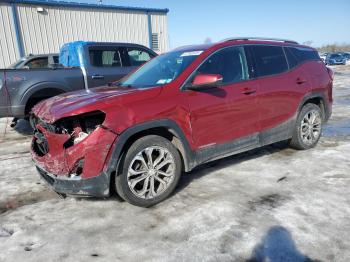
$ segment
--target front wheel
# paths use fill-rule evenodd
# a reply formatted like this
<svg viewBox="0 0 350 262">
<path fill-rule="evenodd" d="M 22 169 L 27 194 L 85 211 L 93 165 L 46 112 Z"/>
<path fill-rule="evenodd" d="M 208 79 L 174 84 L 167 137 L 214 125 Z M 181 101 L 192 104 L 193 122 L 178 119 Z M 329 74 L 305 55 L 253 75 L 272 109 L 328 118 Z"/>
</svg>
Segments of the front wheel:
<svg viewBox="0 0 350 262">
<path fill-rule="evenodd" d="M 296 149 L 303 150 L 308 149 L 314 147 L 317 143 L 321 135 L 322 129 L 322 114 L 319 106 L 310 103 L 305 105 L 300 112 L 298 116 L 292 138 L 290 142 L 290 146 Z"/>
<path fill-rule="evenodd" d="M 182 162 L 178 150 L 166 139 L 162 137 L 154 135 L 150 135 L 139 139 L 131 145 L 123 159 L 121 172 L 117 173 L 115 181 L 117 193 L 125 200 L 132 204 L 143 207 L 148 207 L 156 204 L 167 198 L 175 188 L 181 175 L 182 169 Z"/>
</svg>

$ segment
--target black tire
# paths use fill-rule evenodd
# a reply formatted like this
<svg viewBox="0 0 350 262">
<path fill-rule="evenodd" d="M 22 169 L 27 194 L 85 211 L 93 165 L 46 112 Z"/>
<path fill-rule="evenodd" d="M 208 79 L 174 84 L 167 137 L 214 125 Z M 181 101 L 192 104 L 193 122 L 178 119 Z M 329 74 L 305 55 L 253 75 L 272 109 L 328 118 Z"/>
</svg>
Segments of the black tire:
<svg viewBox="0 0 350 262">
<path fill-rule="evenodd" d="M 116 172 L 115 182 L 116 190 L 119 196 L 128 202 L 134 205 L 142 207 L 149 207 L 154 205 L 164 200 L 173 192 L 177 185 L 181 175 L 182 171 L 182 163 L 180 155 L 178 151 L 170 141 L 160 136 L 154 135 L 149 135 L 139 139 L 132 144 L 126 153 L 121 162 L 121 167 L 118 172 Z M 169 183 L 167 188 L 161 193 L 159 195 L 149 199 L 143 198 L 134 193 L 130 188 L 128 182 L 128 176 L 129 166 L 133 164 L 132 162 L 137 154 L 150 147 L 154 147 L 167 150 L 170 154 L 171 160 L 172 158 L 174 164 L 172 164 L 173 175 L 172 182 Z"/>
<path fill-rule="evenodd" d="M 307 103 L 309 104 L 304 105 L 299 114 L 297 118 L 296 124 L 294 129 L 292 138 L 289 142 L 290 146 L 293 148 L 300 150 L 304 150 L 309 149 L 315 146 L 318 142 L 322 132 L 322 126 L 323 118 L 322 113 L 320 107 L 315 104 L 311 103 Z M 303 120 L 306 116 L 308 114 L 313 111 L 315 111 L 319 114 L 321 123 L 320 126 L 319 135 L 310 143 L 305 143 L 303 139 L 302 138 L 302 134 L 301 125 Z"/>
</svg>

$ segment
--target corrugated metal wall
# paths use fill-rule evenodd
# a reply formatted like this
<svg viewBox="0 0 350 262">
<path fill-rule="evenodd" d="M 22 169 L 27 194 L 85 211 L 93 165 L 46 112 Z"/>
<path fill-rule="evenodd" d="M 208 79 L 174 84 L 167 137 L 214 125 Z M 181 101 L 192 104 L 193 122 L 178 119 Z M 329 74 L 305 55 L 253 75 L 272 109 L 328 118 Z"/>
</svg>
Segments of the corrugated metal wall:
<svg viewBox="0 0 350 262">
<path fill-rule="evenodd" d="M 169 47 L 168 35 L 167 26 L 167 15 L 163 14 L 156 14 L 158 15 L 153 14 L 151 15 L 152 33 L 157 33 L 159 37 L 159 51 L 162 52 L 167 51 Z"/>
<path fill-rule="evenodd" d="M 6 67 L 18 59 L 20 55 L 17 46 L 15 31 L 12 16 L 11 5 L 3 3 L 0 3 L 0 68 Z"/>
<path fill-rule="evenodd" d="M 23 41 L 23 46 L 25 54 L 34 53 L 32 54 L 58 52 L 61 45 L 66 42 L 78 40 L 93 41 L 120 42 L 131 42 L 149 46 L 148 21 L 146 12 L 103 9 L 81 8 L 48 6 L 44 6 L 44 12 L 38 12 L 37 5 L 23 4 L 18 4 L 17 9 L 20 31 Z M 14 62 L 18 57 L 18 50 L 15 56 L 13 52 L 7 54 L 6 48 L 17 48 L 14 28 L 7 25 L 2 30 L 0 27 L 1 37 L 1 45 L 3 42 L 3 37 L 7 41 L 0 53 L 0 67 L 8 66 L 9 62 Z M 152 32 L 159 34 L 159 42 L 160 52 L 168 51 L 167 26 L 167 15 L 160 13 L 151 13 L 152 28 Z M 3 23 L 8 19 L 12 20 L 10 5 L 1 5 L 1 13 L 5 13 L 7 19 L 1 19 Z M 1 30 L 8 31 L 5 35 Z"/>
</svg>

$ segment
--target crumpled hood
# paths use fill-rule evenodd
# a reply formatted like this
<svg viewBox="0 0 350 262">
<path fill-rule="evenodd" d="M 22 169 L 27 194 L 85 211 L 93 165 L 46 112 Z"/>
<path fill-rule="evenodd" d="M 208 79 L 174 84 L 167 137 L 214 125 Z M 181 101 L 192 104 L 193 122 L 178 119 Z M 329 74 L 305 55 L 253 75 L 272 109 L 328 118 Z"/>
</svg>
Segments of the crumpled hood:
<svg viewBox="0 0 350 262">
<path fill-rule="evenodd" d="M 130 96 L 131 94 L 140 93 L 149 93 L 145 96 L 139 94 L 133 97 L 143 97 L 143 99 L 157 95 L 160 91 L 160 88 L 152 88 L 155 92 L 146 92 L 151 90 L 149 89 L 143 89 L 119 87 L 109 87 L 105 87 L 93 88 L 88 91 L 84 90 L 66 93 L 50 98 L 39 103 L 32 110 L 36 116 L 48 123 L 52 123 L 61 118 L 69 116 L 76 115 L 97 110 L 102 110 L 108 105 L 115 105 L 122 106 L 120 99 L 120 97 Z M 113 99 L 113 103 L 105 103 L 107 102 L 111 102 Z"/>
</svg>

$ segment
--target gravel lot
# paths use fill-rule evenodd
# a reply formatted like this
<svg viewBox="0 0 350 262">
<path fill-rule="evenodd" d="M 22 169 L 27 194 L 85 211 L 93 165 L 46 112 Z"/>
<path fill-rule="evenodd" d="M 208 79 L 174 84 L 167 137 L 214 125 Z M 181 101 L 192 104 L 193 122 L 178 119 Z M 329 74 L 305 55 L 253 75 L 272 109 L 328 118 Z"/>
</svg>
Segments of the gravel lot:
<svg viewBox="0 0 350 262">
<path fill-rule="evenodd" d="M 155 207 L 148 209 L 138 208 L 113 197 L 105 200 L 97 199 L 58 198 L 56 194 L 50 191 L 39 178 L 31 161 L 29 151 L 30 138 L 26 122 L 21 121 L 14 131 L 8 125 L 8 119 L 0 119 L 0 261 L 273 261 L 349 261 L 350 253 L 350 66 L 333 67 L 335 71 L 334 104 L 332 118 L 324 128 L 323 135 L 317 147 L 307 151 L 294 151 L 281 143 L 213 162 L 203 166 L 183 176 L 178 189 L 172 197 Z"/>
</svg>

